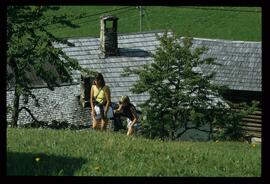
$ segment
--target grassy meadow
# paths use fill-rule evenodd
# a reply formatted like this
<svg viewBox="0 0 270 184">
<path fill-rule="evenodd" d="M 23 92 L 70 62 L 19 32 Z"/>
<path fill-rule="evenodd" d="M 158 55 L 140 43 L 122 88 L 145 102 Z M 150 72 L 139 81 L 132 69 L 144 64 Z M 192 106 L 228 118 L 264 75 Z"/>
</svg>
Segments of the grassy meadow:
<svg viewBox="0 0 270 184">
<path fill-rule="evenodd" d="M 193 37 L 210 38 L 234 40 L 261 41 L 261 7 L 198 7 L 176 6 L 144 6 L 143 26 L 141 31 L 150 31 L 170 29 L 182 35 L 189 35 Z M 48 30 L 58 37 L 99 37 L 100 24 L 99 20 L 101 15 L 114 15 L 118 17 L 118 30 L 119 34 L 122 34 L 140 31 L 140 10 L 134 6 L 61 6 L 60 10 L 55 12 L 53 11 L 49 12 L 48 15 L 53 15 L 53 13 L 71 15 L 81 15 L 81 18 L 75 18 L 71 21 L 77 25 L 73 28 L 69 28 L 56 24 L 47 27 Z"/>
<path fill-rule="evenodd" d="M 139 137 L 128 137 L 124 134 L 120 133 L 104 132 L 97 132 L 90 130 L 73 131 L 67 130 L 33 129 L 21 129 L 7 128 L 7 175 L 45 175 L 62 176 L 66 175 L 73 176 L 172 176 L 235 177 L 259 177 L 261 174 L 261 145 L 256 145 L 238 142 L 192 142 L 178 141 L 164 142 L 157 140 L 151 140 Z"/>
<path fill-rule="evenodd" d="M 176 176 L 228 177 L 261 177 L 261 145 L 256 145 L 239 142 L 204 142 L 180 141 L 164 142 L 157 140 L 151 140 L 139 137 L 127 137 L 124 133 L 104 132 L 97 132 L 90 130 L 73 131 L 68 130 L 32 129 L 14 128 L 7 128 L 7 175 L 19 175 L 88 176 Z M 150 31 L 170 29 L 182 35 L 188 35 L 194 37 L 236 40 L 261 41 L 261 8 L 257 7 L 190 7 L 146 6 L 143 21 L 143 31 Z M 55 24 L 45 28 L 58 37 L 99 37 L 99 18 L 102 15 L 110 14 L 118 16 L 118 33 L 123 34 L 134 32 L 139 32 L 139 9 L 134 6 L 127 7 L 123 6 L 61 6 L 56 15 L 83 15 L 79 18 L 75 18 L 71 21 L 78 26 L 70 28 Z M 47 16 L 52 15 L 57 12 L 50 11 Z"/>
</svg>

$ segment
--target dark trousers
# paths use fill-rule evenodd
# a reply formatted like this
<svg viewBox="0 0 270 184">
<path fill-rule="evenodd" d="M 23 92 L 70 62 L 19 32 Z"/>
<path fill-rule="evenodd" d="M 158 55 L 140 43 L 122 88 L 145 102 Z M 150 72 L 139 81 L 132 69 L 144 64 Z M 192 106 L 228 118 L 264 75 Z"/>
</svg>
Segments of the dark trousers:
<svg viewBox="0 0 270 184">
<path fill-rule="evenodd" d="M 113 120 L 114 124 L 114 131 L 119 131 L 120 129 L 124 129 L 124 127 L 121 120 L 122 113 L 114 113 L 114 122 Z"/>
</svg>

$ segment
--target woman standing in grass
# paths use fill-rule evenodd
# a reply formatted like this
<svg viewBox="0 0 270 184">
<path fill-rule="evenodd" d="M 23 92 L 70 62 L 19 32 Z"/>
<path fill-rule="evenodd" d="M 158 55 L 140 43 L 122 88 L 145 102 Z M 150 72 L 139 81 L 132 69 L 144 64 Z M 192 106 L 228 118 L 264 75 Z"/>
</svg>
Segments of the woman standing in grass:
<svg viewBox="0 0 270 184">
<path fill-rule="evenodd" d="M 98 73 L 95 78 L 93 84 L 91 88 L 90 95 L 91 115 L 92 115 L 93 121 L 92 128 L 97 129 L 105 130 L 108 123 L 108 119 L 113 117 L 113 114 L 112 109 L 110 105 L 111 101 L 111 95 L 109 87 L 105 85 L 105 81 L 102 74 Z"/>
<path fill-rule="evenodd" d="M 138 117 L 135 106 L 131 103 L 130 104 L 130 100 L 128 96 L 122 96 L 119 101 L 120 106 L 119 107 L 115 112 L 121 112 L 123 115 L 127 117 L 127 122 L 128 122 L 127 126 L 128 130 L 127 135 L 130 136 L 134 134 L 137 129 L 138 131 L 139 126 L 138 119 Z"/>
</svg>

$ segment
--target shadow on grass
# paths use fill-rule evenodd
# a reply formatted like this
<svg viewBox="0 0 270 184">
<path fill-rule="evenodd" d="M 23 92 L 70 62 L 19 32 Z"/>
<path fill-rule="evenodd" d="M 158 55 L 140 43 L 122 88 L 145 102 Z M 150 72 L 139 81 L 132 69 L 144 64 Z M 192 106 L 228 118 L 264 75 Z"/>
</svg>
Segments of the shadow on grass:
<svg viewBox="0 0 270 184">
<path fill-rule="evenodd" d="M 86 163 L 86 159 L 79 158 L 65 157 L 53 155 L 47 155 L 42 153 L 38 154 L 31 153 L 9 152 L 7 152 L 7 169 L 6 171 L 8 176 L 20 175 L 33 176 L 73 176 L 75 171 L 81 168 L 82 165 Z"/>
</svg>

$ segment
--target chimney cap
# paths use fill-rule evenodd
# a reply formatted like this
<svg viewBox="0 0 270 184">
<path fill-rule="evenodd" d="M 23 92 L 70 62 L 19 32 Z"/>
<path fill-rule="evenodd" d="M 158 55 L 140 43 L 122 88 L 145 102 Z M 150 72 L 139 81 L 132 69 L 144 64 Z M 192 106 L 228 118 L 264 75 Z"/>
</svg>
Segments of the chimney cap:
<svg viewBox="0 0 270 184">
<path fill-rule="evenodd" d="M 110 15 L 104 15 L 99 17 L 102 19 L 105 20 L 118 20 L 118 17 Z"/>
</svg>

